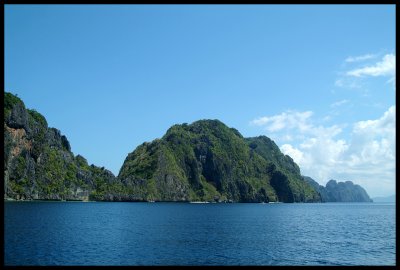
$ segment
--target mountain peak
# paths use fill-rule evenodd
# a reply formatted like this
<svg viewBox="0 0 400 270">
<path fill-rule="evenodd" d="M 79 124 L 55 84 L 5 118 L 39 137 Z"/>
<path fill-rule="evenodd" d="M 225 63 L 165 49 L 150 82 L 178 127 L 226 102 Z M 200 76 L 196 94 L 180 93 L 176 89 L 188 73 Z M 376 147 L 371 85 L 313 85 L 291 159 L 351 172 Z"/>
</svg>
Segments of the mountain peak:
<svg viewBox="0 0 400 270">
<path fill-rule="evenodd" d="M 166 200 L 211 200 L 215 198 L 249 202 L 254 201 L 319 201 L 319 196 L 310 186 L 301 179 L 299 168 L 290 157 L 283 155 L 273 141 L 266 137 L 245 139 L 235 128 L 230 128 L 219 120 L 202 119 L 189 124 L 173 125 L 160 140 L 150 148 L 141 145 L 133 152 L 128 155 L 121 169 L 119 176 L 123 182 L 130 183 L 136 192 L 147 199 Z M 252 144 L 256 144 L 259 148 L 253 152 Z"/>
</svg>

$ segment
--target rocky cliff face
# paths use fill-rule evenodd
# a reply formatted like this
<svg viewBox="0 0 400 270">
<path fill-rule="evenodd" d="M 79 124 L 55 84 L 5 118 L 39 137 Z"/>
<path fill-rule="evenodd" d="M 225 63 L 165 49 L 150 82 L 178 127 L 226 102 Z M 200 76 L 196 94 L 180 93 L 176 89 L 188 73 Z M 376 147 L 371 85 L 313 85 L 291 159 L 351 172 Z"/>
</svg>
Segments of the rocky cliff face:
<svg viewBox="0 0 400 270">
<path fill-rule="evenodd" d="M 321 185 L 313 179 L 312 178 L 307 176 L 303 176 L 303 179 L 308 183 L 320 194 L 322 202 L 326 202 L 330 201 L 330 198 L 325 187 Z"/>
<path fill-rule="evenodd" d="M 358 185 L 354 185 L 352 181 L 338 182 L 335 180 L 330 180 L 326 185 L 326 189 L 329 197 L 329 201 L 344 202 L 372 202 L 372 201 L 366 192 L 362 187 Z"/>
<path fill-rule="evenodd" d="M 290 202 L 309 202 L 320 201 L 320 197 L 311 186 L 301 178 L 299 168 L 290 157 L 283 155 L 273 141 L 265 137 L 250 138 L 246 139 L 236 130 L 228 127 L 218 120 L 201 120 L 191 124 L 173 125 L 162 138 L 149 143 L 142 144 L 126 158 L 118 177 L 128 188 L 128 193 L 135 194 L 135 199 L 145 200 L 176 201 L 213 201 L 264 202 L 275 201 Z"/>
<path fill-rule="evenodd" d="M 335 180 L 331 180 L 327 183 L 325 187 L 319 184 L 313 179 L 311 177 L 303 176 L 304 180 L 314 187 L 321 196 L 323 202 L 372 202 L 366 191 L 359 185 L 355 185 L 350 181 L 342 182 L 338 182 Z"/>
<path fill-rule="evenodd" d="M 37 199 L 60 200 L 87 200 L 91 196 L 97 197 L 105 195 L 107 191 L 106 186 L 112 186 L 116 181 L 115 176 L 110 172 L 92 165 L 90 167 L 82 156 L 74 156 L 67 138 L 61 134 L 59 130 L 48 127 L 46 119 L 39 113 L 34 110 L 26 109 L 24 103 L 18 97 L 6 92 L 4 102 L 4 197 L 14 199 Z"/>
<path fill-rule="evenodd" d="M 250 148 L 266 160 L 270 162 L 272 170 L 271 184 L 277 192 L 278 196 L 285 199 L 281 201 L 290 202 L 299 202 L 320 200 L 321 198 L 315 190 L 309 183 L 305 182 L 300 173 L 300 169 L 290 156 L 282 154 L 278 146 L 269 138 L 265 136 L 258 136 L 260 137 L 247 138 L 245 139 Z"/>
</svg>

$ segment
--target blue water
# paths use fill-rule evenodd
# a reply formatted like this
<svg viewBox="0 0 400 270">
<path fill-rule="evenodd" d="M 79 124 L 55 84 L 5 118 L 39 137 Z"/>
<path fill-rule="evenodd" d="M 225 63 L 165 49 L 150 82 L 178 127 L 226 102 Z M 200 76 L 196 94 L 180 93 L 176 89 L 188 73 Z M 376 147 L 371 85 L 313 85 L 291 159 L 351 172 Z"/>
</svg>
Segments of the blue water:
<svg viewBox="0 0 400 270">
<path fill-rule="evenodd" d="M 370 203 L 278 204 L 200 204 L 178 203 L 147 203 L 49 202 L 5 202 L 5 265 L 12 265 L 395 265 L 395 204 Z"/>
</svg>

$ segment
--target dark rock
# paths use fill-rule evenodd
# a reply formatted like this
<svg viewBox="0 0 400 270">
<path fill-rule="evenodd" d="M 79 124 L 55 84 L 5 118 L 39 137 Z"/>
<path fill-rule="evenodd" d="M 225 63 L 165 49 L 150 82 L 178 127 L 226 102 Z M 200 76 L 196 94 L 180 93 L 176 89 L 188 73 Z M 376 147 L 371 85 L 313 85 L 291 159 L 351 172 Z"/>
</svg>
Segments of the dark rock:
<svg viewBox="0 0 400 270">
<path fill-rule="evenodd" d="M 68 151 L 71 151 L 70 143 L 69 142 L 66 137 L 67 136 L 62 135 L 61 138 L 61 144 L 64 149 Z"/>
<path fill-rule="evenodd" d="M 46 144 L 51 147 L 56 148 L 62 149 L 62 145 L 61 134 L 59 130 L 55 128 L 49 128 L 46 133 Z"/>
<path fill-rule="evenodd" d="M 11 113 L 6 122 L 7 126 L 17 129 L 21 129 L 21 128 L 25 129 L 26 133 L 30 134 L 30 130 L 28 126 L 28 114 L 23 103 L 16 103 L 13 108 L 12 107 Z"/>
</svg>

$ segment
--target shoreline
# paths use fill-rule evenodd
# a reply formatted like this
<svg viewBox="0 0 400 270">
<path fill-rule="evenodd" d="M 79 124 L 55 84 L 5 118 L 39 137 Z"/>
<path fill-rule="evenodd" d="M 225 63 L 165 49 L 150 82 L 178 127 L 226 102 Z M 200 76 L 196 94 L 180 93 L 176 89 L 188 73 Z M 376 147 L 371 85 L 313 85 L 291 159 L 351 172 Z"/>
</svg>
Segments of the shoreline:
<svg viewBox="0 0 400 270">
<path fill-rule="evenodd" d="M 4 198 L 4 202 L 39 202 L 95 202 L 97 201 L 81 200 L 65 200 L 47 199 L 18 199 L 8 198 Z"/>
<path fill-rule="evenodd" d="M 282 203 L 284 202 L 244 202 L 224 201 L 171 201 L 133 201 L 135 200 L 130 201 L 126 200 L 116 201 L 107 201 L 85 200 L 68 200 L 46 199 L 22 199 L 4 198 L 4 202 L 121 202 L 142 203 L 180 203 L 201 204 L 221 204 L 242 203 L 264 204 L 269 204 Z"/>
<path fill-rule="evenodd" d="M 85 200 L 55 200 L 37 199 L 23 200 L 19 199 L 19 200 L 11 198 L 4 198 L 4 202 L 67 202 L 65 203 L 72 202 L 83 202 L 87 203 L 91 202 L 108 203 L 106 202 L 116 203 L 120 202 L 139 203 L 178 203 L 201 204 L 228 204 L 237 203 L 266 204 L 314 204 L 337 203 L 372 203 L 376 204 L 385 203 L 396 203 L 394 202 L 295 202 L 291 203 L 279 202 L 243 202 L 223 201 L 219 202 L 201 201 L 107 201 Z"/>
</svg>

